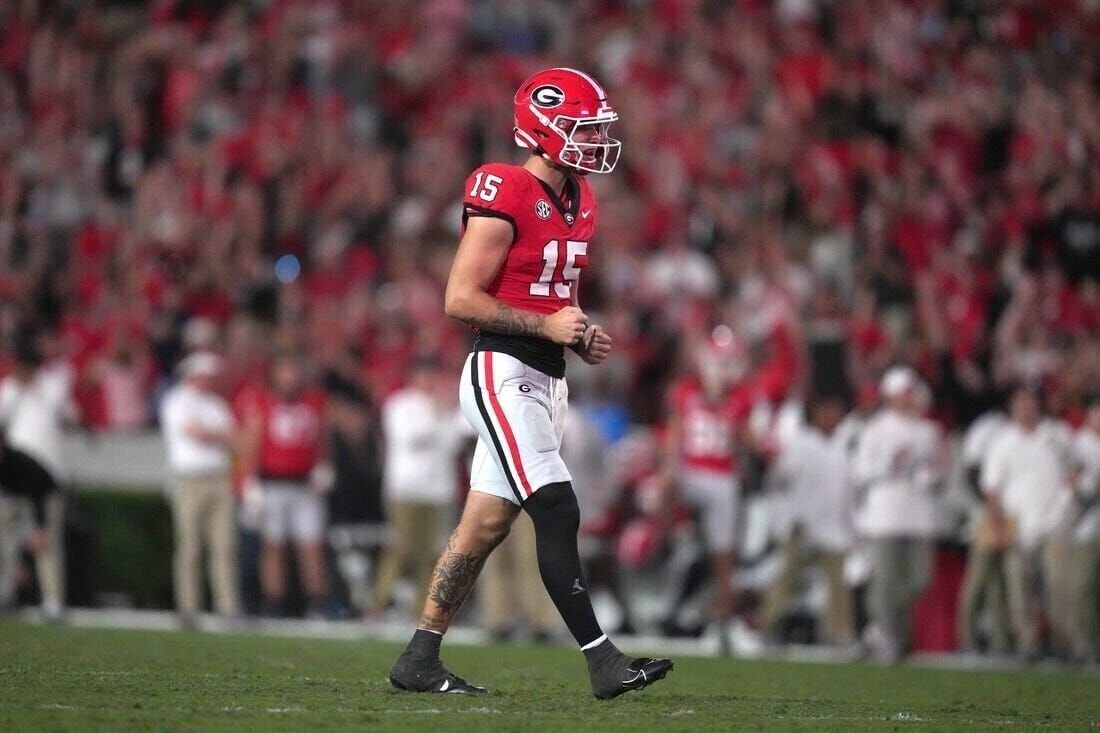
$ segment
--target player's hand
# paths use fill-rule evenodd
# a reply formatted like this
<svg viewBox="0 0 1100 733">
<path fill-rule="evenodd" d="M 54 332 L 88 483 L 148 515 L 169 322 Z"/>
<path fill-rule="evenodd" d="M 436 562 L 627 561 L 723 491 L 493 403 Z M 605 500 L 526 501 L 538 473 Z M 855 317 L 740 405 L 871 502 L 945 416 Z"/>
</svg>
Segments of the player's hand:
<svg viewBox="0 0 1100 733">
<path fill-rule="evenodd" d="M 612 339 L 603 329 L 601 325 L 592 325 L 587 330 L 582 339 L 578 353 L 587 364 L 599 364 L 609 355 L 612 345 Z"/>
<path fill-rule="evenodd" d="M 255 477 L 248 477 L 243 484 L 241 494 L 240 516 L 242 524 L 246 527 L 252 529 L 258 529 L 261 525 L 264 512 L 264 501 L 263 492 L 259 482 Z"/>
<path fill-rule="evenodd" d="M 557 344 L 568 346 L 578 343 L 585 333 L 587 317 L 579 307 L 573 306 L 567 306 L 544 318 L 542 329 L 544 337 Z"/>
</svg>

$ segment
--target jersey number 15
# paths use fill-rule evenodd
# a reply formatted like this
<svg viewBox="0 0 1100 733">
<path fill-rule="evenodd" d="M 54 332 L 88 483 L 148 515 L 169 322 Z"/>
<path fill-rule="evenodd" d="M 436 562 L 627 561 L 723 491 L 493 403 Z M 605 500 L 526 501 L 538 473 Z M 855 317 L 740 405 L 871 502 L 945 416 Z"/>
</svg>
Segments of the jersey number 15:
<svg viewBox="0 0 1100 733">
<path fill-rule="evenodd" d="M 577 257 L 587 256 L 587 242 L 571 240 L 564 241 L 564 254 L 561 250 L 562 243 L 555 239 L 547 242 L 543 248 L 543 267 L 539 280 L 530 285 L 531 296 L 551 297 L 551 285 L 557 298 L 568 299 L 572 297 L 572 285 L 579 279 L 580 269 L 576 262 Z M 563 263 L 559 271 L 559 262 Z"/>
</svg>

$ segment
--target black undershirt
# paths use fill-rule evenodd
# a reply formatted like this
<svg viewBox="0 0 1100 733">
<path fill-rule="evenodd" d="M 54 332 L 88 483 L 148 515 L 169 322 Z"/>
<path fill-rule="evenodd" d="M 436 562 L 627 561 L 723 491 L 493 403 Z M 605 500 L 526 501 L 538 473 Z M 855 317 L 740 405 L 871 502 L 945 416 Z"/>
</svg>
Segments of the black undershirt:
<svg viewBox="0 0 1100 733">
<path fill-rule="evenodd" d="M 474 352 L 489 351 L 508 354 L 531 367 L 554 378 L 561 379 L 565 374 L 564 347 L 544 338 L 520 335 L 500 334 L 479 330 L 476 335 L 474 345 Z"/>
</svg>

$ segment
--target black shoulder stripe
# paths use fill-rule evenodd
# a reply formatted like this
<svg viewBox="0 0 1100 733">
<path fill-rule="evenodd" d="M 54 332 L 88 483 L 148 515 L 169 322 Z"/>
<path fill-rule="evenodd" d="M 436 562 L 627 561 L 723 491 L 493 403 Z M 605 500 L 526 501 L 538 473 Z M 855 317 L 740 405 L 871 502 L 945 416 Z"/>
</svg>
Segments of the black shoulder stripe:
<svg viewBox="0 0 1100 733">
<path fill-rule="evenodd" d="M 510 223 L 513 229 L 513 245 L 517 241 L 519 236 L 518 227 L 514 218 L 507 213 L 468 203 L 464 203 L 464 207 L 462 217 L 462 224 L 464 228 L 469 217 L 489 217 L 501 219 Z"/>
</svg>

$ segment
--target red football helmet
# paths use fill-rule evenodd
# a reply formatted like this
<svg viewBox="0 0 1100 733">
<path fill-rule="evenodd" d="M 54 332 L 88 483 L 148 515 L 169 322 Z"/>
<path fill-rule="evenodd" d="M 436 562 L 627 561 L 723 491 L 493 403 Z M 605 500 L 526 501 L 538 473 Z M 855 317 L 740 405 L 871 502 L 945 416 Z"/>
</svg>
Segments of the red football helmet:
<svg viewBox="0 0 1100 733">
<path fill-rule="evenodd" d="M 619 118 L 611 107 L 603 87 L 587 74 L 570 68 L 552 68 L 534 74 L 521 85 L 514 98 L 515 112 L 514 138 L 517 145 L 544 154 L 553 162 L 582 172 L 609 173 L 614 169 L 619 157 L 621 142 L 608 136 L 609 125 Z"/>
</svg>

